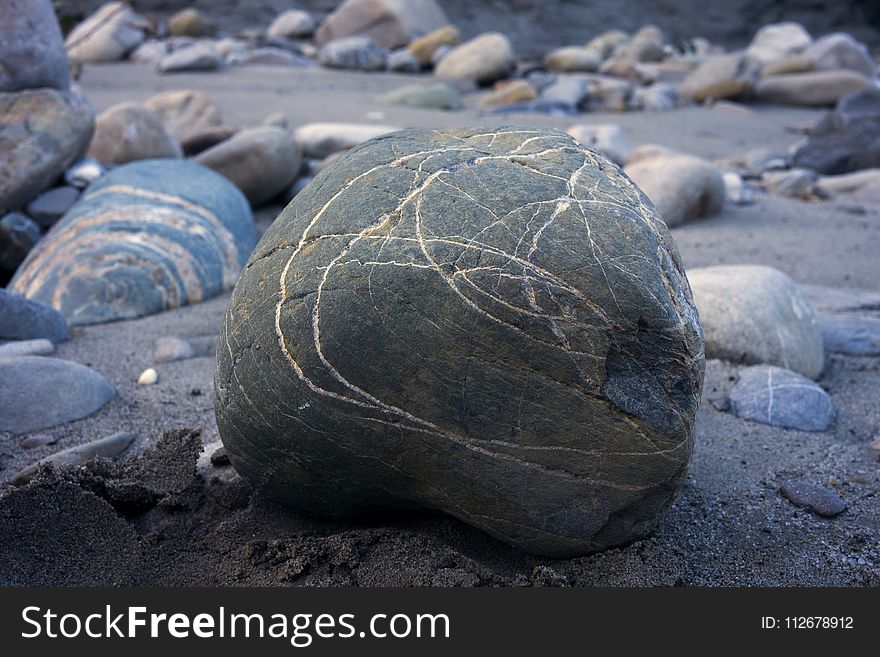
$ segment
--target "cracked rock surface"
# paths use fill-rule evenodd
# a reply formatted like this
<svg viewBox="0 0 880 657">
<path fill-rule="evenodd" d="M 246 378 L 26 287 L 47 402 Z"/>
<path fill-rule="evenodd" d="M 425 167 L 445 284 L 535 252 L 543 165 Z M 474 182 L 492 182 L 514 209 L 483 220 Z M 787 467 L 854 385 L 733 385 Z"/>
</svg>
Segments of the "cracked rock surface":
<svg viewBox="0 0 880 657">
<path fill-rule="evenodd" d="M 700 399 L 704 362 L 701 328 L 675 245 L 649 201 L 614 164 L 561 133 L 540 129 L 499 128 L 401 132 L 368 141 L 338 159 L 289 205 L 265 234 L 234 289 L 221 332 L 216 381 L 218 427 L 234 467 L 268 496 L 313 513 L 355 516 L 390 507 L 440 509 L 531 553 L 569 557 L 628 542 L 653 528 L 683 483 L 692 447 L 693 419 Z"/>
</svg>

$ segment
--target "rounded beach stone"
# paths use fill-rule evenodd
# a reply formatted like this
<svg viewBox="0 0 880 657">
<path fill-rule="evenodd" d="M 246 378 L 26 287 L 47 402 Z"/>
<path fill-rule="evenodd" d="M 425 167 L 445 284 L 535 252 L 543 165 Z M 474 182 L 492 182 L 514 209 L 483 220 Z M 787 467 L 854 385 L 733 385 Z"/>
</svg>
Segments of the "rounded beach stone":
<svg viewBox="0 0 880 657">
<path fill-rule="evenodd" d="M 685 480 L 704 366 L 701 329 L 675 245 L 647 199 L 615 165 L 564 134 L 541 129 L 479 128 L 399 132 L 369 141 L 342 155 L 301 191 L 268 230 L 235 287 L 222 327 L 215 382 L 218 426 L 233 465 L 250 482 L 271 497 L 311 512 L 341 515 L 391 508 L 437 508 L 531 552 L 555 557 L 578 555 L 630 541 L 653 528 Z"/>
<path fill-rule="evenodd" d="M 69 90 L 70 82 L 68 63 L 60 29 L 53 8 L 53 3 L 48 0 L 5 0 L 0 6 L 0 92 L 11 92 L 27 89 L 50 87 L 63 91 Z"/>
<path fill-rule="evenodd" d="M 178 141 L 165 126 L 158 114 L 136 102 L 123 102 L 112 106 L 101 113 L 96 119 L 95 132 L 87 155 L 105 164 L 121 164 L 137 160 L 155 158 L 173 158 L 182 156 L 182 150 Z"/>
<path fill-rule="evenodd" d="M 741 371 L 737 382 L 730 393 L 731 408 L 738 417 L 768 425 L 807 431 L 825 431 L 835 416 L 830 396 L 817 384 L 801 375 L 786 369 L 765 365 L 747 367 Z"/>
<path fill-rule="evenodd" d="M 142 316 L 207 299 L 231 287 L 256 242 L 254 223 L 246 199 L 227 179 L 194 162 L 184 159 L 142 160 L 116 168 L 87 187 L 83 197 L 29 254 L 10 284 L 10 289 L 32 299 L 48 303 L 60 311 L 71 324 L 89 324 Z"/>
</svg>

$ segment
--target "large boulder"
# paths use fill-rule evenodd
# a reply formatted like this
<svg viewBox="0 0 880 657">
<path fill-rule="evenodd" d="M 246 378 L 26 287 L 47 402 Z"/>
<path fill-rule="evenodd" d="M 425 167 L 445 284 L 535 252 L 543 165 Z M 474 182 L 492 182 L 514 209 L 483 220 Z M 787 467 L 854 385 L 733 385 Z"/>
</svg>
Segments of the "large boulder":
<svg viewBox="0 0 880 657">
<path fill-rule="evenodd" d="M 801 53 L 813 42 L 812 37 L 800 24 L 792 22 L 784 22 L 762 26 L 756 33 L 747 49 L 746 54 L 765 64 Z"/>
<path fill-rule="evenodd" d="M 0 358 L 0 408 L 4 409 L 0 417 L 0 431 L 22 433 L 66 423 L 89 415 L 97 411 L 115 396 L 115 391 L 111 384 L 99 373 L 83 365 L 59 359 L 36 356 L 23 356 L 11 358 Z"/>
<path fill-rule="evenodd" d="M 167 128 L 179 141 L 183 142 L 206 130 L 218 127 L 223 125 L 222 116 L 219 109 L 211 97 L 201 91 L 189 90 L 172 90 L 155 94 L 143 102 L 144 107 L 156 113 Z"/>
<path fill-rule="evenodd" d="M 704 364 L 700 326 L 675 245 L 651 206 L 616 166 L 563 134 L 540 129 L 479 128 L 458 130 L 406 131 L 371 141 L 342 155 L 301 191 L 268 230 L 236 286 L 227 309 L 215 381 L 218 426 L 232 464 L 249 481 L 270 497 L 312 512 L 349 516 L 393 507 L 440 509 L 533 553 L 558 557 L 579 555 L 633 540 L 655 526 L 685 480 Z"/>
<path fill-rule="evenodd" d="M 680 96 L 698 102 L 702 102 L 712 99 L 722 99 L 743 97 L 750 94 L 760 74 L 761 66 L 757 60 L 741 54 L 729 54 L 706 59 L 684 79 L 679 90 Z"/>
<path fill-rule="evenodd" d="M 85 96 L 76 88 L 67 93 L 48 88 L 10 93 L 0 93 L 0 193 L 0 212 L 21 207 L 56 181 L 66 169 L 83 155 L 89 144 L 94 130 L 94 111 Z"/>
<path fill-rule="evenodd" d="M 0 92 L 9 92 L 38 88 L 52 88 L 67 92 L 70 85 L 69 67 L 60 29 L 50 0 L 5 0 L 0 6 Z"/>
<path fill-rule="evenodd" d="M 652 201 L 668 226 L 673 227 L 687 222 L 717 214 L 723 207 L 726 193 L 722 174 L 711 163 L 692 155 L 676 153 L 660 153 L 655 156 L 643 158 L 625 167 L 626 173 L 645 193 Z"/>
<path fill-rule="evenodd" d="M 142 316 L 208 299 L 231 287 L 256 242 L 256 232 L 246 199 L 227 179 L 194 162 L 176 159 L 144 160 L 116 168 L 89 185 L 82 198 L 28 256 L 9 285 L 9 289 L 57 308 L 71 324 L 91 324 Z"/>
<path fill-rule="evenodd" d="M 513 50 L 506 36 L 496 32 L 482 34 L 456 47 L 439 61 L 435 69 L 435 74 L 444 77 L 470 80 L 479 84 L 487 84 L 509 75 L 515 64 Z"/>
<path fill-rule="evenodd" d="M 370 37 L 379 45 L 389 50 L 406 44 L 414 38 L 446 26 L 450 22 L 436 0 L 346 0 L 321 23 L 315 35 L 315 41 L 319 47 L 334 39 L 350 36 L 359 35 Z"/>
<path fill-rule="evenodd" d="M 765 102 L 809 107 L 834 105 L 845 96 L 872 87 L 872 83 L 870 79 L 858 72 L 843 70 L 828 70 L 793 74 L 764 76 L 755 86 L 755 95 L 757 99 Z"/>
<path fill-rule="evenodd" d="M 703 326 L 707 357 L 748 364 L 768 364 L 792 370 L 812 379 L 819 377 L 824 365 L 824 352 L 821 332 L 811 305 L 796 284 L 783 273 L 770 267 L 751 265 L 737 265 L 688 269 L 687 273 Z"/>
<path fill-rule="evenodd" d="M 242 130 L 232 137 L 200 153 L 195 159 L 200 163 L 222 174 L 236 185 L 254 206 L 275 197 L 289 186 L 299 174 L 302 158 L 300 149 L 287 131 L 276 127 L 264 126 Z"/>
<path fill-rule="evenodd" d="M 145 31 L 149 26 L 148 20 L 133 11 L 126 2 L 110 2 L 105 4 L 94 14 L 78 25 L 68 34 L 65 44 L 68 56 L 72 59 L 90 63 L 118 61 L 122 59 L 145 40 Z"/>
<path fill-rule="evenodd" d="M 816 69 L 827 70 L 846 69 L 856 71 L 871 78 L 876 72 L 876 66 L 866 47 L 847 33 L 838 32 L 823 36 L 810 45 L 803 53 L 814 65 Z"/>
<path fill-rule="evenodd" d="M 795 149 L 792 161 L 796 166 L 810 168 L 824 174 L 840 174 L 867 168 L 880 167 L 880 89 L 870 88 L 843 98 L 834 110 L 826 114 L 811 131 L 809 138 Z"/>
<path fill-rule="evenodd" d="M 181 146 L 175 137 L 167 130 L 160 117 L 154 112 L 135 102 L 122 102 L 108 108 L 97 117 L 95 132 L 87 155 L 104 164 L 122 164 L 137 160 L 156 158 L 176 158 L 182 156 Z"/>
</svg>

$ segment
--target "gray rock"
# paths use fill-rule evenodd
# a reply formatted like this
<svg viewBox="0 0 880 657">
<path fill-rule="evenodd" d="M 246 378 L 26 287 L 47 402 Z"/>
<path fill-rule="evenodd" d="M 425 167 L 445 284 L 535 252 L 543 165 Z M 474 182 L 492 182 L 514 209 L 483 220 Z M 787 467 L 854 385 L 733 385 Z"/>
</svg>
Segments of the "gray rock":
<svg viewBox="0 0 880 657">
<path fill-rule="evenodd" d="M 155 341 L 153 350 L 152 359 L 154 363 L 158 364 L 192 358 L 195 354 L 193 347 L 190 343 L 182 339 L 171 336 L 162 336 Z"/>
<path fill-rule="evenodd" d="M 628 42 L 622 43 L 619 52 L 622 57 L 639 62 L 655 62 L 662 61 L 666 56 L 664 47 L 665 37 L 663 33 L 657 26 L 647 25 L 638 30 Z"/>
<path fill-rule="evenodd" d="M 129 57 L 130 61 L 138 63 L 155 65 L 171 51 L 167 41 L 149 40 L 143 43 L 132 52 Z"/>
<path fill-rule="evenodd" d="M 746 368 L 740 371 L 739 378 L 730 393 L 731 409 L 738 417 L 768 425 L 805 431 L 825 431 L 835 416 L 830 396 L 818 385 L 800 374 L 774 366 L 760 365 Z"/>
<path fill-rule="evenodd" d="M 97 117 L 95 131 L 87 154 L 105 164 L 122 164 L 138 160 L 157 158 L 178 158 L 182 156 L 182 150 L 178 141 L 167 129 L 158 114 L 135 102 L 123 102 L 114 105 L 105 110 Z"/>
<path fill-rule="evenodd" d="M 436 68 L 439 64 L 448 54 L 452 52 L 455 46 L 448 44 L 441 44 L 432 51 L 429 63 L 432 67 Z"/>
<path fill-rule="evenodd" d="M 46 304 L 30 300 L 8 289 L 0 288 L 0 339 L 26 340 L 31 339 L 44 338 L 56 343 L 65 340 L 67 336 L 67 322 L 61 314 L 50 306 Z"/>
<path fill-rule="evenodd" d="M 41 232 L 39 226 L 25 215 L 18 213 L 10 213 L 0 218 L 0 270 L 8 272 L 14 272 L 30 251 L 37 243 L 41 237 Z"/>
<path fill-rule="evenodd" d="M 638 87 L 633 90 L 630 102 L 630 109 L 639 109 L 647 111 L 669 111 L 676 108 L 678 101 L 678 89 L 674 85 L 662 82 L 655 82 L 649 86 L 643 87 Z"/>
<path fill-rule="evenodd" d="M 704 365 L 700 326 L 674 243 L 652 207 L 613 163 L 576 143 L 569 135 L 540 129 L 484 128 L 403 132 L 373 140 L 343 154 L 302 191 L 268 229 L 233 291 L 222 331 L 215 379 L 218 428 L 234 468 L 267 495 L 311 512 L 346 515 L 393 507 L 440 509 L 538 555 L 572 556 L 627 542 L 654 527 L 684 481 Z"/>
<path fill-rule="evenodd" d="M 200 163 L 224 175 L 239 188 L 253 205 L 257 205 L 278 195 L 293 182 L 300 169 L 302 157 L 299 147 L 287 131 L 279 128 L 264 126 L 242 130 L 231 138 L 199 154 L 195 159 Z"/>
<path fill-rule="evenodd" d="M 61 33 L 50 0 L 5 0 L 0 6 L 0 93 L 47 87 L 67 91 L 70 85 L 69 67 Z"/>
<path fill-rule="evenodd" d="M 285 205 L 288 203 L 306 187 L 313 179 L 313 177 L 305 175 L 298 178 L 283 192 L 280 198 Z"/>
<path fill-rule="evenodd" d="M 81 200 L 63 218 L 20 267 L 8 288 L 32 299 L 52 304 L 74 324 L 90 324 L 142 316 L 208 299 L 231 287 L 256 242 L 253 218 L 245 198 L 227 179 L 192 161 L 179 159 L 145 160 L 117 167 L 87 188 Z"/>
<path fill-rule="evenodd" d="M 783 273 L 769 267 L 748 265 L 689 268 L 688 275 L 703 326 L 707 357 L 748 364 L 769 364 L 793 370 L 813 379 L 818 377 L 824 367 L 824 354 L 821 333 L 812 307 L 797 285 Z"/>
<path fill-rule="evenodd" d="M 840 353 L 855 356 L 880 356 L 880 294 L 863 290 L 829 288 L 821 286 L 807 286 L 803 290 L 816 311 L 826 353 Z"/>
<path fill-rule="evenodd" d="M 577 110 L 586 97 L 588 92 L 588 82 L 586 78 L 580 76 L 562 75 L 557 78 L 555 82 L 549 85 L 542 90 L 540 97 L 543 102 L 551 104 L 559 104 L 573 112 Z"/>
<path fill-rule="evenodd" d="M 62 186 L 46 191 L 29 203 L 26 208 L 26 213 L 40 225 L 43 229 L 47 229 L 56 223 L 70 208 L 77 200 L 80 194 L 80 190 L 71 186 Z"/>
<path fill-rule="evenodd" d="M 14 148 L 3 147 L 0 153 L 0 211 L 18 209 L 54 183 L 69 166 L 83 155 L 90 142 L 94 127 L 94 113 L 88 101 L 75 87 L 69 94 L 51 89 L 43 89 L 0 94 L 0 144 L 15 144 Z"/>
<path fill-rule="evenodd" d="M 789 480 L 783 483 L 780 489 L 780 493 L 796 506 L 805 508 L 822 517 L 832 517 L 838 515 L 847 509 L 846 505 L 837 493 L 825 487 L 805 482 Z"/>
<path fill-rule="evenodd" d="M 168 73 L 194 71 L 213 71 L 222 67 L 223 59 L 216 47 L 212 43 L 200 42 L 170 53 L 162 58 L 158 65 L 158 72 L 163 73 Z"/>
<path fill-rule="evenodd" d="M 105 167 L 94 158 L 85 158 L 71 166 L 64 174 L 64 179 L 67 184 L 76 188 L 83 189 L 106 172 Z"/>
<path fill-rule="evenodd" d="M 417 73 L 421 71 L 421 66 L 415 55 L 407 49 L 403 48 L 392 52 L 388 54 L 386 65 L 389 71 L 408 73 Z"/>
<path fill-rule="evenodd" d="M 20 357 L 0 359 L 0 406 L 4 411 L 0 418 L 0 431 L 23 433 L 67 423 L 88 416 L 100 409 L 116 395 L 112 385 L 96 371 L 79 364 L 54 358 L 31 356 Z"/>
<path fill-rule="evenodd" d="M 33 434 L 28 436 L 19 443 L 19 446 L 23 449 L 32 449 L 43 446 L 55 444 L 58 440 L 56 438 L 47 434 Z"/>
<path fill-rule="evenodd" d="M 137 14 L 124 2 L 110 2 L 101 6 L 99 10 L 74 28 L 68 35 L 65 44 L 68 55 L 71 59 L 89 63 L 117 61 L 122 59 L 145 40 L 145 30 L 150 27 L 147 19 Z"/>
<path fill-rule="evenodd" d="M 128 432 L 120 432 L 109 436 L 60 451 L 41 460 L 19 471 L 11 477 L 10 482 L 14 485 L 23 485 L 32 479 L 42 467 L 47 466 L 54 468 L 64 466 L 76 466 L 81 465 L 95 458 L 102 458 L 117 459 L 126 453 L 136 440 L 136 435 Z"/>
<path fill-rule="evenodd" d="M 293 9 L 289 9 L 284 11 L 276 17 L 267 29 L 267 36 L 274 38 L 305 38 L 310 36 L 314 30 L 316 25 L 315 20 L 309 12 L 303 10 Z"/>
<path fill-rule="evenodd" d="M 326 67 L 355 70 L 372 71 L 386 70 L 388 53 L 369 38 L 361 36 L 351 36 L 332 40 L 326 43 L 320 50 L 318 54 L 318 62 Z"/>
<path fill-rule="evenodd" d="M 312 61 L 302 55 L 278 48 L 274 47 L 264 47 L 239 55 L 233 55 L 227 60 L 233 64 L 243 66 L 276 66 L 299 67 L 309 67 L 313 66 Z"/>
<path fill-rule="evenodd" d="M 876 67 L 866 47 L 854 39 L 851 35 L 841 32 L 837 32 L 823 36 L 810 45 L 804 52 L 804 56 L 811 60 L 818 70 L 827 70 L 846 69 L 856 71 L 872 78 L 876 72 Z"/>
<path fill-rule="evenodd" d="M 427 85 L 417 84 L 400 87 L 380 96 L 377 100 L 382 103 L 386 104 L 442 110 L 459 110 L 463 106 L 461 98 L 457 91 L 444 83 L 436 83 Z"/>
<path fill-rule="evenodd" d="M 633 144 L 621 128 L 615 124 L 575 124 L 565 131 L 583 145 L 599 152 L 618 164 L 623 165 L 633 148 Z"/>
<path fill-rule="evenodd" d="M 300 146 L 304 156 L 318 159 L 322 159 L 333 153 L 350 148 L 367 140 L 396 131 L 396 127 L 384 125 L 328 122 L 318 122 L 300 125 L 294 132 L 294 139 Z"/>
<path fill-rule="evenodd" d="M 793 156 L 793 161 L 796 166 L 812 169 L 824 174 L 840 174 L 873 167 L 880 167 L 880 89 L 872 88 L 843 98 L 834 110 L 825 115 L 815 126 L 806 142 L 797 148 Z"/>
<path fill-rule="evenodd" d="M 52 354 L 55 350 L 54 344 L 50 341 L 43 338 L 38 339 L 24 340 L 16 341 L 0 344 L 0 359 L 23 356 L 40 356 Z"/>
</svg>

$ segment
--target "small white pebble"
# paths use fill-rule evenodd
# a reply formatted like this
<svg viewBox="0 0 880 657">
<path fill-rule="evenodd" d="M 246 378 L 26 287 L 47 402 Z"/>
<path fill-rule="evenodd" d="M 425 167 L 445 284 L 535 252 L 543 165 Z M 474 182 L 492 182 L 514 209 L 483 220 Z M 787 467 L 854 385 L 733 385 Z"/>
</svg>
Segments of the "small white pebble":
<svg viewBox="0 0 880 657">
<path fill-rule="evenodd" d="M 156 370 L 152 368 L 148 368 L 142 372 L 138 379 L 138 384 L 143 385 L 151 385 L 157 382 L 158 378 L 158 374 Z"/>
</svg>

